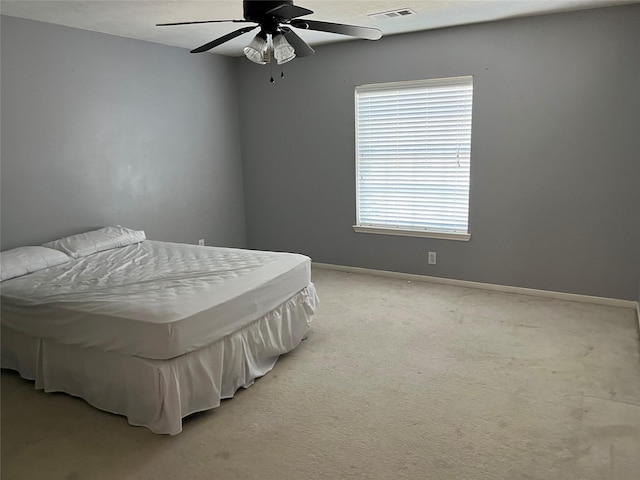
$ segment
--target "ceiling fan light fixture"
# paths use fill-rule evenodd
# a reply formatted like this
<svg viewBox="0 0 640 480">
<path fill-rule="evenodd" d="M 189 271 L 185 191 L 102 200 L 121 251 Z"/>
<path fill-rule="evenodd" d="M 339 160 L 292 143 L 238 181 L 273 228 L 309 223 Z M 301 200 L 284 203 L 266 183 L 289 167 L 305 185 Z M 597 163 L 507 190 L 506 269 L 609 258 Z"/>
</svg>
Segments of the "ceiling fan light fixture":
<svg viewBox="0 0 640 480">
<path fill-rule="evenodd" d="M 369 40 L 376 40 L 382 37 L 382 32 L 376 28 L 312 20 L 301 20 L 302 17 L 312 14 L 312 10 L 294 5 L 294 0 L 243 0 L 243 18 L 227 20 L 200 20 L 157 24 L 157 26 L 175 26 L 197 24 L 222 23 L 254 23 L 228 33 L 190 51 L 192 53 L 199 53 L 206 52 L 255 29 L 260 28 L 260 32 L 243 50 L 245 55 L 250 61 L 263 65 L 271 62 L 271 57 L 274 56 L 279 66 L 297 57 L 305 57 L 313 54 L 314 50 L 301 38 L 295 33 L 295 29 L 309 30 L 349 36 Z M 403 16 L 414 12 L 407 8 L 397 12 L 397 16 Z"/>
<path fill-rule="evenodd" d="M 282 33 L 279 33 L 274 36 L 272 40 L 273 44 L 273 54 L 276 60 L 278 65 L 280 65 L 290 61 L 294 59 L 296 55 L 295 53 L 295 49 L 291 46 Z"/>
<path fill-rule="evenodd" d="M 262 32 L 258 33 L 246 47 L 244 47 L 244 53 L 247 58 L 251 61 L 255 63 L 263 65 L 267 63 L 265 57 L 265 53 L 267 50 L 268 44 L 266 39 L 266 35 Z"/>
</svg>

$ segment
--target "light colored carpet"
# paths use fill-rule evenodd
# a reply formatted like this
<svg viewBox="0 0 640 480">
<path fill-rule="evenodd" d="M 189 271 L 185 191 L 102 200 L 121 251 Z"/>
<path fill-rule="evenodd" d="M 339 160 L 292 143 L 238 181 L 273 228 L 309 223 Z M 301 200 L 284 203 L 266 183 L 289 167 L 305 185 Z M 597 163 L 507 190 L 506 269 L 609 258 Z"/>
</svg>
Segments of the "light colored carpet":
<svg viewBox="0 0 640 480">
<path fill-rule="evenodd" d="M 63 394 L 45 394 L 11 372 L 2 372 L 2 480 L 201 479 L 283 480 L 320 479 L 554 480 L 638 480 L 640 476 L 640 361 L 635 313 L 629 310 L 362 275 L 316 270 L 313 275 L 322 303 L 308 339 L 293 352 L 281 358 L 273 371 L 217 409 L 188 418 L 183 433 L 175 437 L 157 436 L 143 428 L 129 426 L 122 417 L 98 411 L 80 400 Z"/>
</svg>

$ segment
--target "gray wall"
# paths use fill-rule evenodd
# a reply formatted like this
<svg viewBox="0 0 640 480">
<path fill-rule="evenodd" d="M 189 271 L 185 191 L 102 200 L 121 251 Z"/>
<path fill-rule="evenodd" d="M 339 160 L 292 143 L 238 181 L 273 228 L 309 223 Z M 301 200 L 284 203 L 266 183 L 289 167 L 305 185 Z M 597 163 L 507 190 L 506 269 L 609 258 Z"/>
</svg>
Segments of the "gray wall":
<svg viewBox="0 0 640 480">
<path fill-rule="evenodd" d="M 204 237 L 208 244 L 245 246 L 245 229 L 235 67 L 233 59 L 212 55 L 189 55 L 187 50 L 4 16 L 1 25 L 1 145 L 1 204 L 2 250 L 23 244 L 37 244 L 61 236 L 111 224 L 119 224 L 145 230 L 148 238 L 193 243 Z"/>
<path fill-rule="evenodd" d="M 268 69 L 239 59 L 244 180 L 248 244 L 252 248 L 295 251 L 310 255 L 314 261 L 566 292 L 636 300 L 640 254 L 640 134 L 640 60 L 640 5 L 620 7 L 513 20 L 384 38 L 377 42 L 356 41 L 318 47 L 315 56 L 295 60 L 284 67 L 286 78 L 270 85 Z M 354 86 L 362 84 L 474 74 L 474 98 L 470 211 L 470 243 L 355 233 L 354 118 Z M 427 251 L 438 252 L 438 265 L 426 266 Z"/>
</svg>

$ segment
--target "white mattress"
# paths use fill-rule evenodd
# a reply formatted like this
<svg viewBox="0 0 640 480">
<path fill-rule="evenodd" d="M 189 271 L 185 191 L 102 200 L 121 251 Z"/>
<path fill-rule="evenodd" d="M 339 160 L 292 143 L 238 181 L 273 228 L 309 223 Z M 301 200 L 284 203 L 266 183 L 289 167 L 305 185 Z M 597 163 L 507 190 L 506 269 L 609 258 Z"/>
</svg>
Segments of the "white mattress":
<svg viewBox="0 0 640 480">
<path fill-rule="evenodd" d="M 188 245 L 153 241 L 145 241 L 138 244 L 97 253 L 65 264 L 2 282 L 2 324 L 22 333 L 68 345 L 97 348 L 150 359 L 169 359 L 209 345 L 257 320 L 310 285 L 310 259 L 304 255 Z"/>
<path fill-rule="evenodd" d="M 65 392 L 82 398 L 95 407 L 114 413 L 125 415 L 131 424 L 144 426 L 156 433 L 176 435 L 182 430 L 182 418 L 192 413 L 217 407 L 222 399 L 232 397 L 238 388 L 250 386 L 254 380 L 272 369 L 280 355 L 290 351 L 300 343 L 310 326 L 318 301 L 313 284 L 309 284 L 305 289 L 256 321 L 208 346 L 171 359 L 159 360 L 58 343 L 53 340 L 33 337 L 1 325 L 0 365 L 18 371 L 22 377 L 35 380 L 35 387 L 50 392 Z"/>
</svg>

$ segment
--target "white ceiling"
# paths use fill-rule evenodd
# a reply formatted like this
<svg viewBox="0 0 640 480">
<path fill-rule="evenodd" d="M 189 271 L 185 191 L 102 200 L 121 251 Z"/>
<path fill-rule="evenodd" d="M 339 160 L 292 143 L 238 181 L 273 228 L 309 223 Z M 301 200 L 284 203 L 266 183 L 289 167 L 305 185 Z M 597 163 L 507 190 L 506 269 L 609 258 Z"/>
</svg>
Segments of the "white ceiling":
<svg viewBox="0 0 640 480">
<path fill-rule="evenodd" d="M 230 23 L 163 27 L 155 27 L 156 23 L 221 19 L 242 19 L 242 0 L 236 0 L 62 0 L 1 0 L 0 14 L 40 21 L 185 48 L 190 50 L 243 26 L 244 24 Z M 333 22 L 375 27 L 381 29 L 384 35 L 439 28 L 516 17 L 634 3 L 640 0 L 295 0 L 295 4 L 313 10 L 313 14 L 305 18 Z M 213 53 L 235 56 L 242 54 L 242 49 L 256 33 L 250 32 L 212 50 Z M 295 30 L 303 39 L 312 45 L 352 39 L 341 35 Z M 408 7 L 415 11 L 416 15 L 375 20 L 367 15 Z"/>
</svg>

